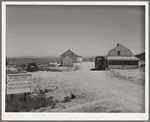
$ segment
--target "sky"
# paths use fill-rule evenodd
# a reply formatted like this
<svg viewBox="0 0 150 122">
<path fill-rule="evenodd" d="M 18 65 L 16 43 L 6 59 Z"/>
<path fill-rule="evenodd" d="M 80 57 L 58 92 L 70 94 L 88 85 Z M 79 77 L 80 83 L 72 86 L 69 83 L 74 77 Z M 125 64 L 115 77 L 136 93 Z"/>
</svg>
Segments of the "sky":
<svg viewBox="0 0 150 122">
<path fill-rule="evenodd" d="M 50 5 L 44 6 L 37 5 L 39 6 L 13 5 L 7 5 L 6 10 L 6 54 L 8 57 L 25 56 L 59 56 L 63 53 L 69 49 L 75 53 L 80 56 L 106 55 L 112 48 L 116 47 L 118 43 L 128 48 L 135 54 L 141 53 L 145 51 L 145 17 L 144 7 L 140 6 L 52 6 Z"/>
</svg>

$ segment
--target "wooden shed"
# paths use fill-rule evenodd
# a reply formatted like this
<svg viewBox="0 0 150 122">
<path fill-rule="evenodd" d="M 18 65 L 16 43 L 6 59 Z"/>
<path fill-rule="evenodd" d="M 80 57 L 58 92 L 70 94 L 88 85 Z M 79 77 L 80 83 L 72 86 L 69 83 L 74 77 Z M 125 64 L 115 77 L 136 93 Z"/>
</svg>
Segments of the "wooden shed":
<svg viewBox="0 0 150 122">
<path fill-rule="evenodd" d="M 79 63 L 83 62 L 82 61 L 82 56 L 78 56 L 77 61 Z"/>
</svg>

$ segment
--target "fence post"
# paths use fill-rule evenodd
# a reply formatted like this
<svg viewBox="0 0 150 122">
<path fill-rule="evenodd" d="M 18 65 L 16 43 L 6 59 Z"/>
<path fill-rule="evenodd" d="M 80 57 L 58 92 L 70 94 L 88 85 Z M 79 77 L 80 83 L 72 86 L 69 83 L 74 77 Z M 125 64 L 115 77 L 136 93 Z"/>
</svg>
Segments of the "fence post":
<svg viewBox="0 0 150 122">
<path fill-rule="evenodd" d="M 68 72 L 69 70 L 69 62 L 68 64 Z"/>
</svg>

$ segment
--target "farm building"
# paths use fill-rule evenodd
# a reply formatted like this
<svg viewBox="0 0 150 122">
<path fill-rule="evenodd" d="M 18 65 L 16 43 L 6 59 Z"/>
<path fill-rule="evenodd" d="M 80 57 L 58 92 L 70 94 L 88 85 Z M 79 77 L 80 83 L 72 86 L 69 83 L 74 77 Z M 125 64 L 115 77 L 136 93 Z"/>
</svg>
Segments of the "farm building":
<svg viewBox="0 0 150 122">
<path fill-rule="evenodd" d="M 134 55 L 142 61 L 145 61 L 145 52 L 140 54 Z"/>
<path fill-rule="evenodd" d="M 77 60 L 78 64 L 80 62 L 81 64 L 82 60 L 82 56 L 78 56 Z"/>
<path fill-rule="evenodd" d="M 117 47 L 114 48 L 108 52 L 106 56 L 108 61 L 108 68 L 111 69 L 134 69 L 138 67 L 139 65 L 139 58 L 135 57 L 135 55 L 127 48 L 120 44 L 117 44 Z"/>
<path fill-rule="evenodd" d="M 73 65 L 73 63 L 81 63 L 82 61 L 82 56 L 79 56 L 70 50 L 67 50 L 66 52 L 60 55 L 61 65 L 64 66 L 68 66 L 69 65 L 70 67 L 70 63 L 72 67 Z"/>
<path fill-rule="evenodd" d="M 67 56 L 62 59 L 63 65 L 64 66 L 73 66 L 73 59 Z"/>
<path fill-rule="evenodd" d="M 95 58 L 85 58 L 84 57 L 83 62 L 94 62 Z"/>
</svg>

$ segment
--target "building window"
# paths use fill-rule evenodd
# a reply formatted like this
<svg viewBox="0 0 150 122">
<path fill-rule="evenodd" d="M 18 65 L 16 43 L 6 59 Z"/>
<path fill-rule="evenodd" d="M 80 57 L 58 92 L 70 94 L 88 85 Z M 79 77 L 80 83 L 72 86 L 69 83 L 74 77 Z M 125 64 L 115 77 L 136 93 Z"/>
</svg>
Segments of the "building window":
<svg viewBox="0 0 150 122">
<path fill-rule="evenodd" d="M 135 61 L 135 65 L 138 65 L 138 61 Z"/>
<path fill-rule="evenodd" d="M 111 61 L 109 61 L 109 65 L 112 65 Z"/>
<path fill-rule="evenodd" d="M 114 61 L 112 61 L 112 65 L 114 65 Z"/>
<path fill-rule="evenodd" d="M 118 65 L 121 65 L 121 61 L 118 61 Z"/>
<path fill-rule="evenodd" d="M 123 61 L 120 61 L 120 65 L 124 64 L 123 63 Z"/>
<path fill-rule="evenodd" d="M 117 60 L 115 61 L 109 60 L 109 65 L 138 65 L 138 61 L 126 61 L 124 60 L 120 61 L 122 60 Z"/>
<path fill-rule="evenodd" d="M 117 54 L 120 55 L 120 51 L 118 51 Z"/>
<path fill-rule="evenodd" d="M 124 60 L 122 65 L 126 65 L 126 62 Z"/>
<path fill-rule="evenodd" d="M 132 61 L 129 61 L 129 65 L 132 65 Z"/>
<path fill-rule="evenodd" d="M 116 65 L 119 65 L 119 61 L 116 61 Z"/>
</svg>

